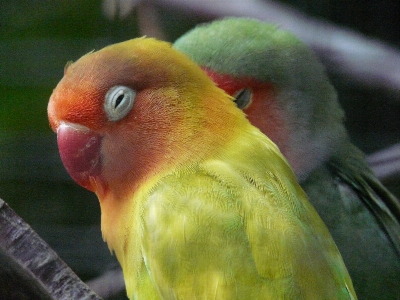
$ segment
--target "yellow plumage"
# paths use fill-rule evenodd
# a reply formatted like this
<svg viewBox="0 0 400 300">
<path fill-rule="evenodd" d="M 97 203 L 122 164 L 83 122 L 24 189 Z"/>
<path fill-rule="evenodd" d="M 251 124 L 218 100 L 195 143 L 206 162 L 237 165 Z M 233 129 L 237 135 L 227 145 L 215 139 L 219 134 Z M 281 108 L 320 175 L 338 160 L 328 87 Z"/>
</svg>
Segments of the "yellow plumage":
<svg viewBox="0 0 400 300">
<path fill-rule="evenodd" d="M 152 184 L 144 186 L 132 202 L 138 205 L 135 211 L 141 211 L 137 215 L 128 217 L 131 224 L 127 240 L 128 250 L 117 256 L 122 258 L 128 294 L 143 299 L 223 299 L 355 299 L 351 283 L 339 253 L 324 225 L 305 197 L 288 166 L 282 161 L 276 147 L 252 128 L 250 133 L 243 132 L 225 149 L 201 162 L 171 171 Z M 259 155 L 261 148 L 268 155 Z M 263 142 L 254 142 L 255 137 Z M 162 297 L 156 297 L 157 291 Z M 138 258 L 133 263 L 132 257 Z"/>
<path fill-rule="evenodd" d="M 102 214 L 102 232 L 109 246 L 116 254 L 123 269 L 128 295 L 132 299 L 356 299 L 352 284 L 340 255 L 328 231 L 300 188 L 293 173 L 275 145 L 247 121 L 244 115 L 224 92 L 216 87 L 197 66 L 185 56 L 172 49 L 169 44 L 150 39 L 138 39 L 112 46 L 85 56 L 69 67 L 64 78 L 55 89 L 49 104 L 49 118 L 60 139 L 72 133 L 70 129 L 58 129 L 58 124 L 77 123 L 72 134 L 84 125 L 89 130 L 77 136 L 101 136 L 99 163 L 101 167 L 100 175 L 88 169 L 88 178 L 77 177 L 70 144 L 59 143 L 61 153 L 71 175 L 99 196 Z M 123 84 L 123 91 L 134 91 L 135 101 L 131 110 L 117 121 L 109 121 L 102 110 L 110 109 L 102 102 L 109 97 L 107 92 Z M 77 78 L 85 84 L 84 88 L 76 87 Z M 78 109 L 83 100 L 88 109 Z M 99 111 L 94 116 L 92 108 Z"/>
</svg>

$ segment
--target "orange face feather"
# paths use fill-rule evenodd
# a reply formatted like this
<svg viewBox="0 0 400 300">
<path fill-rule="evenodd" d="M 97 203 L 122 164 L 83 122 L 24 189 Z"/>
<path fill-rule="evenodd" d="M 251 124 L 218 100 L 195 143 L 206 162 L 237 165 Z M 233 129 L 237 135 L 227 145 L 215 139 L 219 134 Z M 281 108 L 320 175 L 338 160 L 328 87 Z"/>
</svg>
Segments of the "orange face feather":
<svg viewBox="0 0 400 300">
<path fill-rule="evenodd" d="M 212 99 L 225 98 L 227 103 L 231 101 L 223 92 L 215 87 L 197 66 L 184 56 L 176 51 L 161 56 L 159 44 L 170 49 L 170 44 L 157 42 L 157 47 L 152 48 L 154 39 L 142 39 L 140 45 L 130 41 L 107 47 L 97 52 L 89 53 L 66 67 L 65 74 L 53 92 L 48 107 L 48 115 L 52 129 L 58 133 L 59 150 L 64 164 L 72 178 L 84 187 L 98 194 L 100 199 L 109 193 L 109 187 L 113 187 L 113 198 L 119 198 L 130 193 L 142 182 L 174 162 L 178 155 L 181 162 L 182 157 L 192 152 L 187 149 L 194 147 L 198 156 L 204 155 L 207 138 L 202 137 L 202 142 L 197 143 L 196 132 L 199 126 L 213 126 L 207 132 L 214 132 L 228 131 L 224 136 L 228 137 L 229 119 L 226 115 L 226 109 L 220 109 L 217 101 Z M 109 120 L 104 107 L 107 93 L 112 87 L 120 85 L 128 87 L 136 92 L 133 107 L 125 117 L 117 121 Z M 175 69 L 176 60 L 197 70 L 185 73 L 185 68 Z M 151 61 L 154 57 L 163 59 L 170 67 L 158 66 Z M 207 125 L 205 119 L 198 111 L 215 116 L 213 122 Z M 185 101 L 189 97 L 204 99 L 200 101 Z M 200 111 L 197 106 L 208 106 Z M 235 110 L 233 115 L 241 113 Z M 146 56 L 139 55 L 145 51 Z"/>
<path fill-rule="evenodd" d="M 188 168 L 211 153 L 215 153 L 226 141 L 239 134 L 241 124 L 249 125 L 242 112 L 236 108 L 231 98 L 216 86 L 199 67 L 184 55 L 176 51 L 170 51 L 170 44 L 150 39 L 137 39 L 110 46 L 84 56 L 74 63 L 67 66 L 63 78 L 54 90 L 48 105 L 48 115 L 51 127 L 57 134 L 60 155 L 68 172 L 77 183 L 95 193 L 99 199 L 102 213 L 101 220 L 103 237 L 121 260 L 126 238 L 124 229 L 136 209 L 133 198 L 140 188 L 144 188 L 179 165 L 187 165 Z M 110 91 L 121 88 L 134 93 L 133 104 L 127 114 L 117 120 L 110 119 L 108 102 Z"/>
</svg>

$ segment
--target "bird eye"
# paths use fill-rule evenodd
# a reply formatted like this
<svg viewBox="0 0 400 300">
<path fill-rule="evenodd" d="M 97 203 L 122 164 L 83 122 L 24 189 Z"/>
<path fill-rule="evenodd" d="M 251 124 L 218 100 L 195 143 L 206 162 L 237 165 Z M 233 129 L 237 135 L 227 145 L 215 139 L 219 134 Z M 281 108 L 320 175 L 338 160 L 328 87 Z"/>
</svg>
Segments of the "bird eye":
<svg viewBox="0 0 400 300">
<path fill-rule="evenodd" d="M 252 96 L 252 92 L 250 89 L 246 88 L 240 90 L 233 95 L 234 99 L 234 101 L 239 109 L 246 109 L 251 104 Z"/>
<path fill-rule="evenodd" d="M 111 121 L 118 121 L 125 117 L 133 107 L 134 100 L 136 96 L 136 92 L 132 89 L 125 86 L 113 86 L 107 93 L 105 97 L 104 108 L 108 118 Z"/>
</svg>

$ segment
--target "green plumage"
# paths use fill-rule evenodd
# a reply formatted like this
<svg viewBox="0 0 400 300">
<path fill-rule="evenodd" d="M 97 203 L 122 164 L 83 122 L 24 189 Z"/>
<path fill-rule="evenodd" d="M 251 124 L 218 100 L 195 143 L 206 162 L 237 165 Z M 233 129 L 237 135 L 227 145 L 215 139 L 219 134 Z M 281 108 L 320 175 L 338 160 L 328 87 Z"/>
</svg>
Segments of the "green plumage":
<svg viewBox="0 0 400 300">
<path fill-rule="evenodd" d="M 350 143 L 343 123 L 344 115 L 338 103 L 336 93 L 315 54 L 303 43 L 288 32 L 280 30 L 276 26 L 250 19 L 236 18 L 228 18 L 197 27 L 177 40 L 173 46 L 185 53 L 201 66 L 212 72 L 230 75 L 237 80 L 253 78 L 261 82 L 273 83 L 275 97 L 271 99 L 263 99 L 254 90 L 253 101 L 270 101 L 276 103 L 281 117 L 281 128 L 267 128 L 260 125 L 260 129 L 267 135 L 274 134 L 280 138 L 274 141 L 291 164 L 310 200 L 326 224 L 341 252 L 354 284 L 358 296 L 362 299 L 398 299 L 400 292 L 400 208 L 399 201 L 385 189 L 366 164 L 363 154 Z M 255 121 L 269 116 L 276 112 L 264 111 L 245 111 L 249 118 Z M 281 136 L 275 132 L 281 130 Z"/>
<path fill-rule="evenodd" d="M 288 134 L 288 146 L 286 152 L 281 149 L 283 145 L 275 141 L 285 156 L 291 164 L 300 180 L 304 179 L 320 162 L 326 160 L 332 152 L 336 150 L 347 137 L 346 131 L 342 123 L 344 117 L 344 113 L 338 104 L 336 91 L 327 78 L 323 65 L 319 63 L 315 54 L 308 47 L 289 32 L 281 30 L 275 25 L 270 24 L 251 19 L 241 18 L 228 18 L 199 26 L 184 35 L 174 43 L 174 48 L 185 53 L 200 66 L 222 74 L 228 74 L 235 78 L 253 78 L 262 82 L 268 82 L 274 84 L 276 96 L 274 100 L 282 114 L 283 122 L 291 130 Z M 298 169 L 294 166 L 292 159 L 302 162 L 302 167 Z"/>
</svg>

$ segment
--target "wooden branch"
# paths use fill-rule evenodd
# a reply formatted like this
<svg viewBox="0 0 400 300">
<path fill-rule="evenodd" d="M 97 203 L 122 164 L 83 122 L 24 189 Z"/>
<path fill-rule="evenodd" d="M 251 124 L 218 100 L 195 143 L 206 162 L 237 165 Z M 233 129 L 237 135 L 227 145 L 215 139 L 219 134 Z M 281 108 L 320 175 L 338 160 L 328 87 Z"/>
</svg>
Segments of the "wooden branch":
<svg viewBox="0 0 400 300">
<path fill-rule="evenodd" d="M 87 287 L 78 277 L 57 255 L 33 230 L 30 226 L 21 219 L 4 201 L 0 199 L 0 262 L 1 267 L 0 272 L 0 299 L 92 299 L 102 299 Z"/>
<path fill-rule="evenodd" d="M 102 11 L 103 13 L 108 19 L 113 20 L 123 19 L 127 17 L 132 11 L 135 6 L 141 1 L 137 0 L 103 0 L 102 3 Z"/>
<path fill-rule="evenodd" d="M 137 4 L 137 17 L 140 34 L 149 37 L 153 37 L 158 39 L 165 40 L 166 36 L 162 28 L 161 22 L 160 22 L 157 9 L 150 3 L 146 1 L 142 1 Z"/>
<path fill-rule="evenodd" d="M 371 168 L 379 179 L 381 180 L 396 174 L 400 174 L 400 143 L 399 143 L 374 153 L 367 156 L 367 161 Z"/>
<path fill-rule="evenodd" d="M 205 0 L 201 1 L 195 0 L 151 0 L 151 2 L 161 7 L 166 7 L 184 11 L 190 14 L 213 18 L 229 16 L 253 17 L 268 22 L 277 24 L 283 28 L 292 32 L 303 41 L 312 47 L 325 63 L 330 71 L 344 75 L 356 82 L 374 87 L 380 87 L 392 92 L 400 93 L 400 51 L 379 41 L 368 38 L 352 30 L 333 25 L 325 21 L 315 19 L 288 6 L 274 1 L 244 0 Z"/>
<path fill-rule="evenodd" d="M 96 278 L 86 282 L 89 287 L 104 298 L 112 297 L 120 293 L 125 290 L 125 285 L 122 270 L 119 266 L 114 269 L 106 272 L 100 276 Z"/>
</svg>

